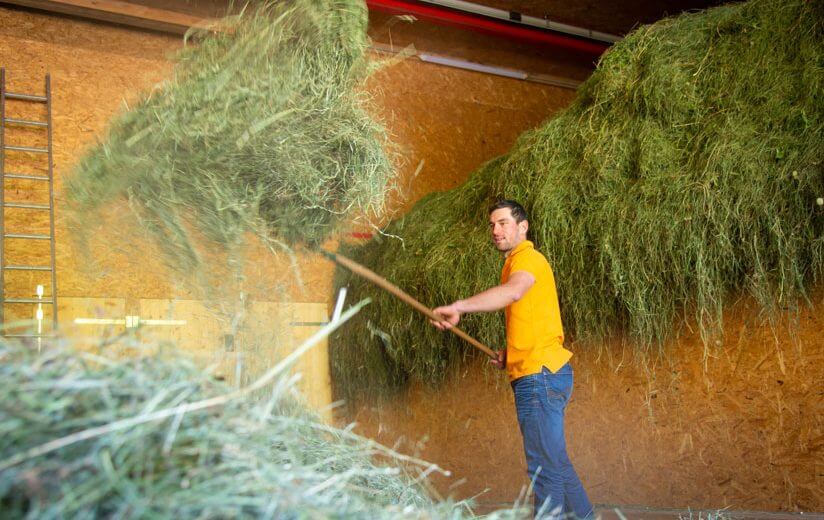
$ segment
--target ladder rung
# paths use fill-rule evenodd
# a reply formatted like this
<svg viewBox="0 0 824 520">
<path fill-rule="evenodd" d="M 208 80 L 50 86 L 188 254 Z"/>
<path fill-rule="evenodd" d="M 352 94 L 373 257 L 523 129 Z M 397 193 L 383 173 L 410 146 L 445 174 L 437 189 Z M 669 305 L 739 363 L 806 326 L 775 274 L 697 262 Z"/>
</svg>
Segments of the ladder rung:
<svg viewBox="0 0 824 520">
<path fill-rule="evenodd" d="M 46 334 L 3 334 L 3 338 L 41 338 L 54 337 Z"/>
<path fill-rule="evenodd" d="M 48 126 L 48 122 L 28 120 L 13 118 L 5 118 L 4 120 L 6 124 L 25 126 L 46 127 Z"/>
<path fill-rule="evenodd" d="M 2 205 L 9 208 L 33 209 L 44 210 L 49 210 L 52 208 L 48 205 L 29 203 L 6 202 Z"/>
<path fill-rule="evenodd" d="M 35 234 L 24 234 L 12 233 L 8 233 L 4 235 L 5 238 L 20 239 L 45 240 L 51 240 L 51 235 Z"/>
<path fill-rule="evenodd" d="M 25 101 L 40 102 L 44 103 L 47 102 L 47 98 L 45 96 L 41 96 L 19 93 L 5 92 L 5 99 Z"/>
<path fill-rule="evenodd" d="M 54 302 L 50 299 L 25 298 L 7 298 L 1 301 L 3 303 L 18 303 L 35 304 L 39 303 L 48 304 L 53 304 Z"/>
<path fill-rule="evenodd" d="M 49 176 L 40 176 L 21 174 L 12 173 L 8 173 L 4 175 L 7 178 L 19 179 L 45 181 L 49 180 Z"/>
<path fill-rule="evenodd" d="M 14 151 L 26 152 L 35 153 L 48 153 L 48 149 L 46 148 L 29 147 L 23 146 L 15 146 L 7 145 L 3 147 L 5 150 Z"/>
<path fill-rule="evenodd" d="M 49 266 L 37 266 L 15 265 L 8 265 L 1 268 L 7 270 L 18 270 L 39 271 L 50 271 L 53 269 Z"/>
</svg>

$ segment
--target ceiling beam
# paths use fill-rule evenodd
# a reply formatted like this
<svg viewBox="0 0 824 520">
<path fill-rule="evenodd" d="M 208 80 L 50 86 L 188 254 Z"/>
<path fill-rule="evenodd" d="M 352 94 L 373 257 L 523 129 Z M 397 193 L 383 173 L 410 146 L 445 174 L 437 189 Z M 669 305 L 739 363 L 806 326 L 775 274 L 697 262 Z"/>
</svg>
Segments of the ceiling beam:
<svg viewBox="0 0 824 520">
<path fill-rule="evenodd" d="M 117 0 L 4 0 L 0 3 L 9 4 L 68 15 L 143 28 L 163 32 L 183 34 L 193 27 L 207 27 L 214 23 L 213 19 L 199 17 L 172 11 L 144 6 Z"/>
</svg>

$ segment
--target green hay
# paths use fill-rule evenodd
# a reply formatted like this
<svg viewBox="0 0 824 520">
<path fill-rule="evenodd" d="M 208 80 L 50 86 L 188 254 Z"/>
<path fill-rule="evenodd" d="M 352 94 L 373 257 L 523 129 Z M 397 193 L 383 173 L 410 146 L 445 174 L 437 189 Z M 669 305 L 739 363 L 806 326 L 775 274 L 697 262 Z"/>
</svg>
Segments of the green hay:
<svg viewBox="0 0 824 520">
<path fill-rule="evenodd" d="M 824 209 L 816 200 L 824 195 L 824 2 L 756 0 L 669 19 L 638 29 L 606 54 L 571 106 L 542 127 L 522 135 L 510 153 L 487 164 L 458 189 L 425 197 L 403 218 L 388 225 L 387 234 L 401 236 L 403 241 L 383 237 L 348 253 L 430 306 L 442 305 L 498 283 L 502 261 L 488 239 L 486 207 L 500 196 L 521 201 L 530 215 L 531 237 L 548 257 L 555 271 L 566 332 L 580 342 L 595 344 L 613 334 L 628 334 L 642 348 L 663 345 L 689 323 L 697 323 L 705 341 L 720 337 L 725 300 L 750 292 L 767 311 L 794 307 L 821 278 L 824 258 Z M 410 376 L 436 384 L 454 361 L 471 350 L 454 337 L 440 333 L 394 299 L 342 272 L 338 278 L 356 298 L 369 295 L 376 303 L 336 336 L 331 353 L 337 391 L 348 399 L 401 387 Z M 465 330 L 495 348 L 505 346 L 500 314 L 466 317 Z"/>
<path fill-rule="evenodd" d="M 367 15 L 364 3 L 357 0 L 295 0 L 286 2 L 267 2 L 253 10 L 220 23 L 224 30 L 180 51 L 172 78 L 112 122 L 105 140 L 85 154 L 68 186 L 68 198 L 76 210 L 78 234 L 89 228 L 114 201 L 127 199 L 174 266 L 186 271 L 202 263 L 201 237 L 227 250 L 241 242 L 244 232 L 252 231 L 272 245 L 313 244 L 321 242 L 347 216 L 380 214 L 392 166 L 383 149 L 384 131 L 364 110 L 365 94 L 357 89 L 370 70 L 365 57 Z"/>
<path fill-rule="evenodd" d="M 49 344 L 41 357 L 25 346 L 0 343 L 0 376 L 3 380 L 0 398 L 0 505 L 5 518 L 336 518 L 473 518 L 469 503 L 434 500 L 424 489 L 425 476 L 438 467 L 398 454 L 350 431 L 325 425 L 294 400 L 291 377 L 278 377 L 272 385 L 240 399 L 231 399 L 219 406 L 169 415 L 166 419 L 138 422 L 116 430 L 117 423 L 232 393 L 232 389 L 182 359 L 154 346 L 136 345 L 125 337 L 98 353 L 83 353 Z M 20 454 L 54 441 L 102 427 L 106 432 L 40 455 L 20 458 Z M 521 518 L 525 511 L 515 508 L 494 513 L 492 518 Z"/>
</svg>

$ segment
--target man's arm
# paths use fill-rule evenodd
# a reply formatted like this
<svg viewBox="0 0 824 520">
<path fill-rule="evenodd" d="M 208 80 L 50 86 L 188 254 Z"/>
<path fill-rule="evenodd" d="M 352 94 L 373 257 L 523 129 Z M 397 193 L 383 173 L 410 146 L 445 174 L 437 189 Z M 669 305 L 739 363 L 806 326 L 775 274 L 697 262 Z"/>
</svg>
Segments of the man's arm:
<svg viewBox="0 0 824 520">
<path fill-rule="evenodd" d="M 535 282 L 535 278 L 531 273 L 524 271 L 518 271 L 511 274 L 507 282 L 484 291 L 468 298 L 456 301 L 449 305 L 435 308 L 433 312 L 442 317 L 443 321 L 438 322 L 432 321 L 433 325 L 441 330 L 446 330 L 458 324 L 461 314 L 475 312 L 490 312 L 502 309 L 522 298 Z"/>
</svg>

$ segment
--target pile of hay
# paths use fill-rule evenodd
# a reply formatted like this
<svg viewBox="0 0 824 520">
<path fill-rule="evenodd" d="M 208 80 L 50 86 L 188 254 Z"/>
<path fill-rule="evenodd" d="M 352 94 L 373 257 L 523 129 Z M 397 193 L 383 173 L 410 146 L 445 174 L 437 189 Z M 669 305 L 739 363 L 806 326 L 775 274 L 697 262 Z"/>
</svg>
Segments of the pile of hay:
<svg viewBox="0 0 824 520">
<path fill-rule="evenodd" d="M 362 0 L 293 0 L 280 2 L 265 2 L 219 24 L 221 31 L 189 45 L 179 53 L 173 77 L 113 121 L 104 140 L 85 155 L 68 185 L 68 197 L 76 210 L 80 234 L 116 201 L 127 199 L 174 266 L 187 270 L 202 262 L 202 237 L 224 249 L 236 246 L 249 231 L 271 242 L 316 244 L 329 235 L 340 221 L 348 216 L 380 214 L 392 169 L 384 149 L 385 131 L 364 111 L 365 94 L 358 89 L 370 70 L 365 54 L 368 45 L 366 8 Z"/>
<path fill-rule="evenodd" d="M 146 346 L 131 346 L 126 341 L 106 346 L 106 353 L 80 353 L 49 344 L 41 357 L 25 347 L 3 342 L 0 347 L 0 502 L 3 518 L 318 518 L 341 517 L 374 518 L 473 518 L 468 503 L 433 500 L 425 490 L 425 475 L 440 468 L 401 455 L 353 433 L 324 424 L 295 401 L 291 393 L 293 379 L 281 375 L 268 386 L 240 397 L 229 387 L 168 352 L 145 353 Z M 493 514 L 497 518 L 518 518 L 524 512 L 514 508 Z M 196 403 L 212 403 L 210 407 L 198 407 Z"/>
<path fill-rule="evenodd" d="M 824 1 L 755 0 L 673 18 L 640 28 L 609 50 L 568 109 L 541 127 L 522 136 L 510 153 L 487 164 L 462 187 L 423 198 L 404 218 L 392 223 L 386 232 L 403 238 L 403 242 L 383 237 L 348 253 L 431 306 L 447 303 L 498 283 L 502 261 L 488 239 L 486 206 L 501 196 L 520 200 L 530 215 L 531 237 L 549 259 L 555 271 L 566 332 L 577 340 L 594 343 L 611 334 L 626 334 L 643 347 L 663 344 L 689 322 L 698 324 L 705 340 L 719 338 L 724 301 L 750 292 L 767 311 L 795 306 L 813 284 L 821 282 L 824 260 Z M 332 348 L 334 377 L 341 395 L 351 398 L 367 391 L 401 386 L 410 375 L 436 383 L 453 360 L 469 351 L 457 338 L 440 333 L 394 299 L 342 272 L 339 279 L 356 297 L 371 296 L 376 303 L 338 334 Z M 500 314 L 466 317 L 465 330 L 494 347 L 505 346 Z"/>
</svg>

